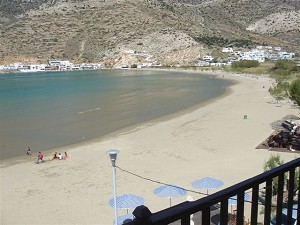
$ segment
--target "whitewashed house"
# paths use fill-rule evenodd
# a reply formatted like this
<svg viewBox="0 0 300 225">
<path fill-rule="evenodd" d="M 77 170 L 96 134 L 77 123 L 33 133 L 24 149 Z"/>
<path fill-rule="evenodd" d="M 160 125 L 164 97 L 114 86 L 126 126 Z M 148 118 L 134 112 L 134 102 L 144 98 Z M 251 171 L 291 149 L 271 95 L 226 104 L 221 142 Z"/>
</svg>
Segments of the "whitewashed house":
<svg viewBox="0 0 300 225">
<path fill-rule="evenodd" d="M 273 61 L 278 59 L 278 57 L 277 53 L 271 52 L 272 51 L 267 51 L 265 54 L 265 58 L 270 59 L 268 60 L 273 60 Z"/>
<path fill-rule="evenodd" d="M 204 61 L 208 62 L 213 60 L 213 57 L 209 55 L 205 55 L 202 59 Z"/>
<path fill-rule="evenodd" d="M 38 64 L 34 65 L 23 65 L 23 66 L 18 68 L 19 71 L 22 72 L 38 72 L 45 71 L 47 66 L 46 64 Z"/>
<path fill-rule="evenodd" d="M 202 61 L 200 60 L 196 62 L 195 65 L 196 66 L 202 67 L 209 66 L 209 62 L 205 61 Z"/>
<path fill-rule="evenodd" d="M 138 65 L 137 64 L 137 68 L 145 68 L 153 66 L 152 65 L 152 63 L 143 63 Z"/>
<path fill-rule="evenodd" d="M 210 63 L 210 66 L 217 66 L 218 67 L 228 65 L 225 63 L 218 62 L 216 63 Z"/>
<path fill-rule="evenodd" d="M 292 59 L 294 55 L 294 53 L 282 52 L 278 52 L 278 58 L 281 59 Z"/>
<path fill-rule="evenodd" d="M 260 62 L 264 62 L 265 60 L 265 54 L 263 50 L 253 49 L 253 50 L 246 52 L 241 52 L 240 55 L 240 60 L 256 60 Z"/>
<path fill-rule="evenodd" d="M 235 50 L 234 55 L 238 57 L 241 56 L 242 51 L 241 53 L 241 51 L 236 51 Z"/>
<path fill-rule="evenodd" d="M 274 50 L 279 51 L 281 51 L 281 47 L 274 47 Z"/>
<path fill-rule="evenodd" d="M 224 53 L 233 53 L 233 48 L 223 48 L 222 51 Z"/>
<path fill-rule="evenodd" d="M 82 64 L 81 67 L 82 69 L 87 70 L 96 70 L 101 68 L 101 64 L 91 63 L 87 63 L 89 64 Z"/>
<path fill-rule="evenodd" d="M 68 61 L 61 61 L 54 59 L 49 59 L 48 62 L 50 67 L 57 67 L 58 70 L 67 70 L 71 68 L 72 68 L 73 64 Z"/>
</svg>

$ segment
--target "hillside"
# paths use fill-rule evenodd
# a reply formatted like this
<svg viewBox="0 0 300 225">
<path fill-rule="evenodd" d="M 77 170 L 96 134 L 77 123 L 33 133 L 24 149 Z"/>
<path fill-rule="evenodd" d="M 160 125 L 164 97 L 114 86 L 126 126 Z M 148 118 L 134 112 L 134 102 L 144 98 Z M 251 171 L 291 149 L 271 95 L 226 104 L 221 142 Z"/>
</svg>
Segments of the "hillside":
<svg viewBox="0 0 300 225">
<path fill-rule="evenodd" d="M 287 50 L 299 53 L 300 49 L 299 13 L 300 1 L 267 0 L 178 0 L 49 0 L 1 0 L 0 5 L 0 25 L 1 29 L 0 44 L 0 64 L 19 61 L 32 62 L 44 62 L 49 58 L 68 59 L 74 62 L 101 62 L 109 67 L 118 64 L 126 64 L 126 60 L 132 63 L 150 60 L 163 64 L 190 64 L 204 55 L 210 53 L 213 49 L 223 47 L 218 45 L 207 46 L 201 41 L 201 37 L 221 37 L 227 40 L 251 40 L 252 45 L 263 44 L 280 46 Z M 145 53 L 147 57 L 132 57 L 125 53 L 129 50 Z"/>
</svg>

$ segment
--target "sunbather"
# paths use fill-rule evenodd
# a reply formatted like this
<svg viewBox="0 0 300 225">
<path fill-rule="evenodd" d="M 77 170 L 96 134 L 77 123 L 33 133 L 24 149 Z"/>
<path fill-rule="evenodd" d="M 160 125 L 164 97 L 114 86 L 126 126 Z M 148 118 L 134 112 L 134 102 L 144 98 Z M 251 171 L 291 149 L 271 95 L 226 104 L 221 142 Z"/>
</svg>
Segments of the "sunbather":
<svg viewBox="0 0 300 225">
<path fill-rule="evenodd" d="M 68 157 L 67 152 L 65 152 L 63 158 L 63 159 L 67 159 Z"/>
<path fill-rule="evenodd" d="M 57 159 L 57 152 L 55 152 L 51 160 Z"/>
<path fill-rule="evenodd" d="M 58 153 L 57 159 L 58 158 L 60 160 L 64 159 L 63 158 L 61 153 Z"/>
</svg>

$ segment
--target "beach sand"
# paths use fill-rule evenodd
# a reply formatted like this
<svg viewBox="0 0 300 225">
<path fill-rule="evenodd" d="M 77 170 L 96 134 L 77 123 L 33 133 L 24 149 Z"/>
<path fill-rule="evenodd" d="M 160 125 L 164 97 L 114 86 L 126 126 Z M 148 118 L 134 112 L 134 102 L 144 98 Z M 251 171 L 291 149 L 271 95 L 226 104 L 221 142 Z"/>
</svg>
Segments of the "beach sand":
<svg viewBox="0 0 300 225">
<path fill-rule="evenodd" d="M 215 192 L 263 172 L 264 162 L 274 153 L 264 149 L 255 149 L 257 145 L 265 139 L 273 132 L 270 123 L 290 114 L 299 115 L 299 110 L 286 103 L 278 105 L 269 94 L 268 89 L 273 81 L 261 75 L 258 79 L 254 76 L 236 75 L 213 72 L 222 79 L 233 79 L 238 81 L 227 94 L 201 107 L 167 119 L 144 124 L 134 128 L 125 130 L 100 140 L 91 141 L 82 145 L 70 146 L 54 150 L 60 152 L 67 151 L 70 157 L 66 160 L 57 160 L 49 161 L 51 155 L 47 153 L 45 157 L 46 162 L 41 164 L 35 164 L 36 155 L 30 156 L 25 160 L 21 160 L 17 162 L 7 161 L 1 164 L 1 224 L 6 225 L 20 224 L 24 225 L 43 224 L 98 224 L 109 225 L 113 223 L 114 211 L 108 204 L 109 199 L 113 198 L 113 183 L 111 163 L 106 151 L 110 149 L 119 149 L 120 153 L 117 159 L 117 166 L 143 177 L 162 182 L 177 185 L 188 189 L 203 192 L 207 191 L 194 189 L 191 185 L 191 181 L 208 176 L 220 179 L 225 183 L 223 187 L 209 192 Z M 145 197 L 145 205 L 153 212 L 169 207 L 169 199 L 161 198 L 153 194 L 153 189 L 161 185 L 117 169 L 117 191 L 118 195 L 129 193 Z M 300 156 L 296 153 L 280 153 L 280 157 L 286 162 Z M 186 196 L 172 199 L 172 205 L 185 201 Z M 195 199 L 202 198 L 201 194 L 187 193 Z M 117 214 L 121 215 L 126 214 L 126 210 L 119 209 Z M 248 119 L 243 119 L 246 114 Z"/>
</svg>

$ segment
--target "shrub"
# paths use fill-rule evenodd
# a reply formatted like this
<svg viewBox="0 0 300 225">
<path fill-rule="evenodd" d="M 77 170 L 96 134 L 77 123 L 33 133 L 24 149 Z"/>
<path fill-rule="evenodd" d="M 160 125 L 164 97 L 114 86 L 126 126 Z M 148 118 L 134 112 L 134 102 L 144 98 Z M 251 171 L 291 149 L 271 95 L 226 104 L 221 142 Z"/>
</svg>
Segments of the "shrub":
<svg viewBox="0 0 300 225">
<path fill-rule="evenodd" d="M 275 65 L 274 70 L 280 70 L 278 69 L 284 70 L 291 71 L 296 67 L 296 63 L 290 60 L 285 59 L 283 60 L 278 60 Z"/>
<path fill-rule="evenodd" d="M 259 66 L 259 62 L 256 60 L 240 60 L 242 61 L 233 62 L 231 66 L 233 69 L 242 68 L 246 68 L 257 67 Z"/>
<path fill-rule="evenodd" d="M 248 39 L 233 39 L 233 40 L 222 38 L 224 37 L 212 36 L 203 36 L 201 37 L 194 37 L 194 40 L 197 42 L 203 43 L 209 46 L 213 45 L 222 46 L 227 46 L 244 47 L 249 47 L 255 45 L 256 43 Z"/>
<path fill-rule="evenodd" d="M 294 80 L 291 84 L 289 90 L 291 100 L 293 100 L 299 107 L 300 105 L 300 79 L 296 79 L 298 80 Z"/>
<path fill-rule="evenodd" d="M 268 171 L 277 167 L 283 164 L 284 163 L 282 159 L 281 159 L 279 154 L 275 154 L 277 155 L 271 155 L 268 161 L 266 162 L 265 163 L 264 167 L 264 171 Z M 278 179 L 277 177 L 273 179 L 272 186 L 272 195 L 276 195 L 278 191 Z M 284 178 L 285 182 L 287 178 L 285 174 Z"/>
</svg>

